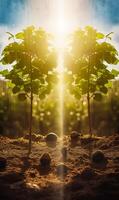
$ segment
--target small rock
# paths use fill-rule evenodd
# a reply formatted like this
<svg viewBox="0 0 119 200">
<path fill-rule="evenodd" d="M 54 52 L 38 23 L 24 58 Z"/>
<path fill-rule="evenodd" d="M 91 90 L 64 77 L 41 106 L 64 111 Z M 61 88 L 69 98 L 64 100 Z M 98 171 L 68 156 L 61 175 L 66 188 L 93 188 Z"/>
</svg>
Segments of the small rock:
<svg viewBox="0 0 119 200">
<path fill-rule="evenodd" d="M 71 140 L 75 140 L 79 139 L 80 134 L 76 131 L 72 131 L 70 136 L 71 138 Z"/>
<path fill-rule="evenodd" d="M 50 133 L 46 135 L 45 140 L 48 146 L 51 145 L 51 146 L 55 146 L 58 138 L 56 134 L 54 133 Z"/>
<path fill-rule="evenodd" d="M 96 150 L 98 151 L 93 152 L 92 157 L 91 157 L 93 162 L 96 163 L 102 163 L 106 161 L 106 159 L 104 153 L 100 150 Z"/>
<path fill-rule="evenodd" d="M 7 164 L 7 162 L 6 158 L 2 157 L 0 157 L 0 169 L 5 169 Z"/>
<path fill-rule="evenodd" d="M 47 153 L 45 153 L 41 156 L 40 161 L 40 166 L 43 168 L 50 168 L 51 160 L 51 158 L 49 154 Z"/>
<path fill-rule="evenodd" d="M 67 175 L 69 169 L 65 164 L 61 163 L 62 164 L 58 164 L 56 168 L 56 172 L 58 176 L 63 177 Z"/>
<path fill-rule="evenodd" d="M 70 136 L 71 142 L 72 145 L 78 144 L 77 143 L 79 139 L 80 135 L 77 131 L 72 131 Z"/>
</svg>

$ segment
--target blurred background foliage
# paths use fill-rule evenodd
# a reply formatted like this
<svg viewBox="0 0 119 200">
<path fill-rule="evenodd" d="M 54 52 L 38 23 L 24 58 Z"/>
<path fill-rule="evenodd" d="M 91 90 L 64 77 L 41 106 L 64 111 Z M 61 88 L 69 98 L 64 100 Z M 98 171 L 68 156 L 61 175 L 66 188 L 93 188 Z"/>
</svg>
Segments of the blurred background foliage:
<svg viewBox="0 0 119 200">
<path fill-rule="evenodd" d="M 29 123 L 28 118 L 29 120 L 29 108 L 30 104 L 29 100 L 19 101 L 18 97 L 12 93 L 12 89 L 10 89 L 6 81 L 0 79 L 0 135 L 6 135 L 12 137 L 17 137 L 25 135 L 28 131 Z M 114 133 L 119 133 L 119 80 L 114 80 L 112 86 L 108 92 L 103 98 L 100 102 L 93 100 L 91 102 L 91 115 L 92 127 L 93 133 L 100 136 L 105 135 L 110 135 Z M 45 135 L 49 132 L 53 131 L 59 134 L 59 115 L 58 104 L 59 100 L 57 96 L 57 91 L 55 90 L 49 95 L 47 95 L 45 99 L 41 100 L 39 98 L 35 97 L 33 109 L 33 132 L 39 134 Z M 85 97 L 78 100 L 75 98 L 67 91 L 64 98 L 64 134 L 69 134 L 72 130 L 76 130 L 83 133 L 83 134 L 87 133 L 88 127 L 87 104 Z"/>
</svg>

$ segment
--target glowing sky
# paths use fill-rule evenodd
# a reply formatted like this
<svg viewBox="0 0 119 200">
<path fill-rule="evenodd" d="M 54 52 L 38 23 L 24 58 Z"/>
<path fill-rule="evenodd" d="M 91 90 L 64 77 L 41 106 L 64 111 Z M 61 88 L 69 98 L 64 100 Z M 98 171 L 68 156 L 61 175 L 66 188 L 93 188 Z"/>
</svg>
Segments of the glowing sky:
<svg viewBox="0 0 119 200">
<path fill-rule="evenodd" d="M 56 19 L 57 9 L 58 9 L 57 4 L 58 0 L 0 0 L 0 24 L 5 25 L 13 26 L 17 24 L 17 25 L 23 23 L 27 21 L 33 22 L 37 24 L 39 22 L 38 21 L 42 23 L 47 21 L 48 24 L 52 18 L 53 22 L 55 20 L 51 17 L 55 16 Z M 67 20 L 71 21 L 75 20 L 74 19 L 80 23 L 85 22 L 89 23 L 89 21 L 94 23 L 95 20 L 99 21 L 99 23 L 103 23 L 107 22 L 107 24 L 118 24 L 119 22 L 119 0 L 64 0 Z"/>
<path fill-rule="evenodd" d="M 52 31 L 57 28 L 57 18 L 58 8 L 59 10 L 58 3 L 62 0 L 0 0 L 0 45 L 1 47 L 3 41 L 5 41 L 5 37 L 4 34 L 6 31 L 10 31 L 14 32 L 20 30 L 22 28 L 26 25 L 32 24 L 46 28 L 51 31 Z M 117 42 L 119 38 L 119 0 L 63 0 L 64 4 L 65 15 L 65 21 L 68 30 L 72 30 L 76 28 L 78 26 L 84 26 L 88 24 L 92 25 L 96 27 L 100 30 L 107 33 L 113 31 L 115 32 L 114 40 Z"/>
<path fill-rule="evenodd" d="M 57 17 L 58 3 L 59 0 L 0 0 L 0 25 L 11 26 L 13 27 L 17 25 L 18 26 L 22 24 L 31 23 L 38 25 L 52 26 Z M 76 25 L 82 25 L 90 23 L 94 24 L 97 23 L 108 26 L 115 25 L 119 24 L 119 0 L 64 0 L 65 8 L 66 19 L 69 23 L 73 23 L 72 22 Z"/>
</svg>

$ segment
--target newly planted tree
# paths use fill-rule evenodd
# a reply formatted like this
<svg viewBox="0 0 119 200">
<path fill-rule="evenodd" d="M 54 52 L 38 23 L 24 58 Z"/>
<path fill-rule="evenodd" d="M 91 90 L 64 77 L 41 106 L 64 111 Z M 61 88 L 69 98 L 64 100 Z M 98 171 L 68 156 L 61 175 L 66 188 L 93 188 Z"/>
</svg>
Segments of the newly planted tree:
<svg viewBox="0 0 119 200">
<path fill-rule="evenodd" d="M 11 82 L 13 88 L 12 90 L 14 94 L 18 94 L 18 96 L 19 100 L 23 101 L 28 98 L 30 99 L 30 104 L 29 137 L 29 153 L 31 153 L 31 147 L 32 129 L 33 101 L 34 95 L 39 95 L 40 98 L 44 98 L 45 95 L 49 93 L 52 87 L 53 82 L 54 78 L 53 70 L 56 66 L 56 54 L 55 50 L 51 45 L 51 35 L 50 35 L 40 28 L 38 29 L 32 26 L 30 26 L 15 35 L 9 34 L 10 43 L 5 47 L 2 53 L 2 57 L 1 61 L 3 65 L 10 65 L 10 66 L 9 70 L 4 70 L 1 72 L 3 76 Z"/>
<path fill-rule="evenodd" d="M 89 133 L 91 137 L 92 135 L 91 124 L 91 111 L 90 104 L 91 98 L 92 98 L 99 101 L 102 99 L 102 95 L 107 93 L 109 85 L 109 81 L 110 81 L 115 78 L 118 74 L 119 73 L 115 70 L 109 70 L 108 66 L 112 64 L 114 65 L 118 63 L 118 53 L 114 46 L 111 43 L 111 33 L 107 35 L 103 35 L 105 34 L 99 32 L 93 28 L 88 26 L 83 29 L 79 29 L 72 34 L 70 44 L 67 50 L 65 58 L 65 66 L 69 69 L 67 70 L 72 71 L 73 79 L 71 79 L 69 86 L 71 93 L 73 93 L 78 99 L 84 95 L 87 97 L 88 113 L 88 117 Z"/>
</svg>

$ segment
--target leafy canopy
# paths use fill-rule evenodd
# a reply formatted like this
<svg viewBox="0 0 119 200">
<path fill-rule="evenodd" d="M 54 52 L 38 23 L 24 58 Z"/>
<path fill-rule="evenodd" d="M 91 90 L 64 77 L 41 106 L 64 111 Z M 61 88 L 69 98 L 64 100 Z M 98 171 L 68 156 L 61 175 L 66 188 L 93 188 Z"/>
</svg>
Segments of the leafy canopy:
<svg viewBox="0 0 119 200">
<path fill-rule="evenodd" d="M 12 83 L 13 89 L 13 93 L 18 93 L 18 96 L 20 100 L 25 100 L 28 95 L 32 91 L 33 94 L 39 94 L 40 98 L 42 98 L 51 91 L 53 81 L 55 81 L 55 75 L 53 72 L 53 68 L 55 68 L 57 64 L 57 57 L 56 52 L 52 45 L 51 44 L 52 36 L 40 28 L 36 29 L 34 26 L 30 26 L 15 35 L 8 33 L 10 42 L 4 49 L 2 53 L 2 57 L 1 61 L 3 65 L 10 65 L 12 66 L 11 70 L 4 69 L 1 73 L 2 75 Z"/>
<path fill-rule="evenodd" d="M 83 95 L 87 94 L 88 92 L 90 93 L 90 97 L 92 97 L 96 100 L 101 100 L 102 96 L 102 94 L 106 94 L 108 89 L 107 89 L 109 85 L 109 80 L 112 80 L 116 75 L 117 77 L 118 73 L 116 70 L 109 71 L 108 67 L 111 63 L 112 64 L 114 65 L 118 63 L 118 53 L 114 46 L 111 43 L 111 36 L 110 36 L 112 33 L 105 35 L 104 34 L 99 32 L 93 28 L 89 26 L 88 26 L 83 29 L 79 29 L 72 34 L 71 37 L 68 48 L 67 47 L 65 58 L 65 65 L 68 69 L 68 70 L 72 72 L 73 76 L 73 80 L 70 74 L 71 78 L 69 82 L 69 86 L 71 93 L 72 93 L 78 98 L 80 98 L 82 94 Z"/>
</svg>

